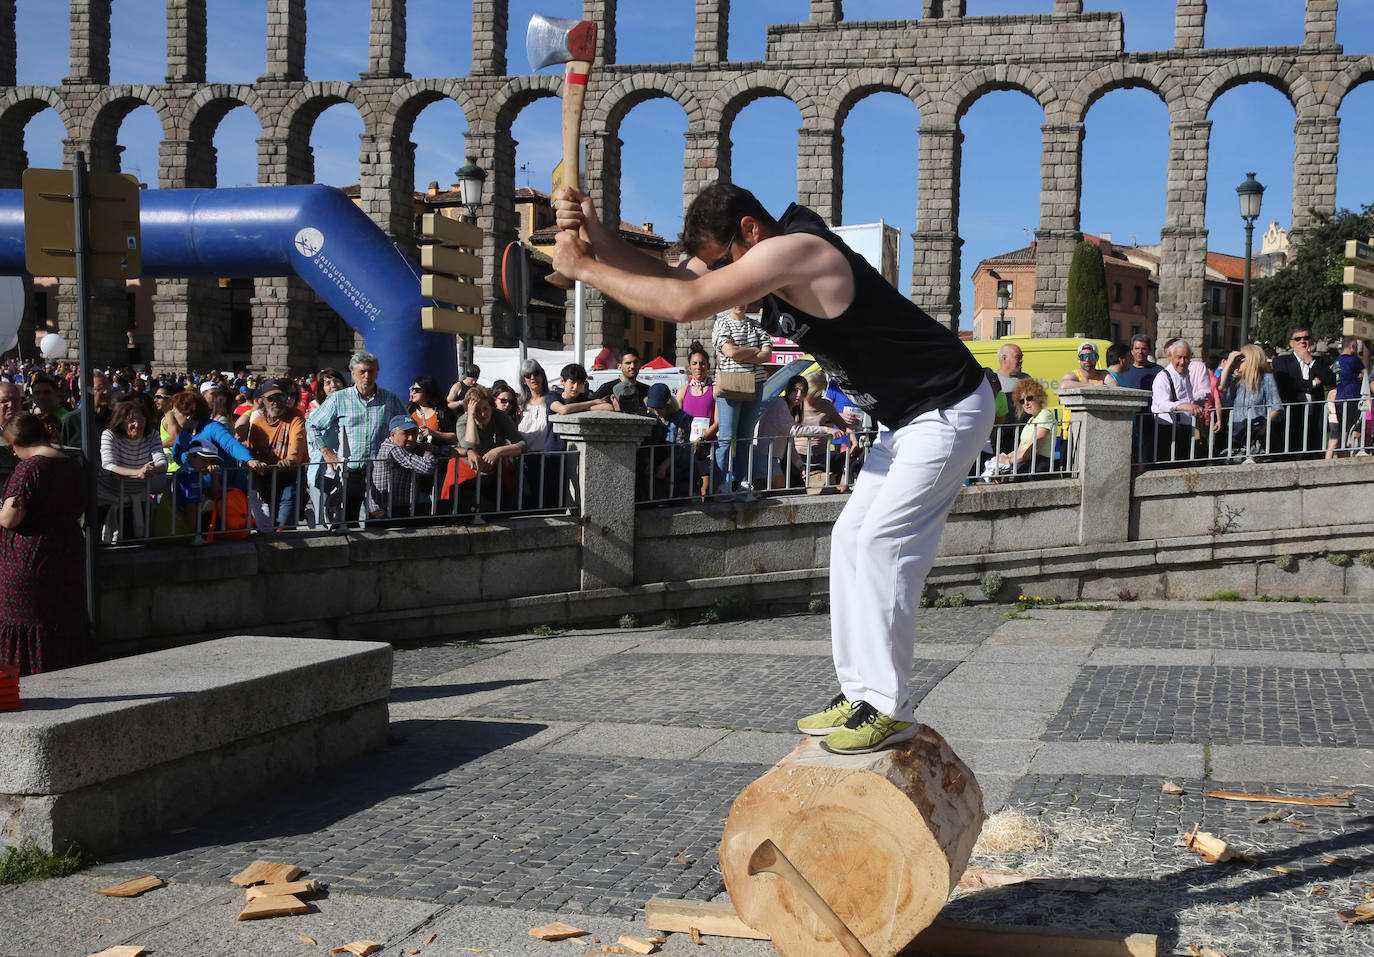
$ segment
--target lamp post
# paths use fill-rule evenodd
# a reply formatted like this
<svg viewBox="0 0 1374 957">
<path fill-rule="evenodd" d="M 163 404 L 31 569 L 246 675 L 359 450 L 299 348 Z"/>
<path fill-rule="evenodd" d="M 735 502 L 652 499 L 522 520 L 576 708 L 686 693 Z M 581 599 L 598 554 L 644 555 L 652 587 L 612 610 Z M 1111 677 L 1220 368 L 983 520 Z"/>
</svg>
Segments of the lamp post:
<svg viewBox="0 0 1374 957">
<path fill-rule="evenodd" d="M 482 203 L 484 186 L 487 174 L 475 161 L 475 157 L 468 155 L 466 164 L 454 173 L 458 180 L 466 221 L 475 224 L 477 220 L 476 210 Z M 462 341 L 462 356 L 460 356 L 460 379 L 465 373 L 466 367 L 475 362 L 475 345 L 473 336 L 463 336 Z"/>
<path fill-rule="evenodd" d="M 1005 311 L 1011 300 L 1010 292 L 1006 285 L 999 283 L 996 300 L 999 311 L 999 317 L 996 323 L 994 339 L 999 339 L 1011 333 L 1005 315 Z"/>
<path fill-rule="evenodd" d="M 1237 189 L 1242 217 L 1245 221 L 1246 241 L 1241 330 L 1241 346 L 1249 344 L 1249 328 L 1251 312 L 1252 240 L 1255 219 L 1260 215 L 1262 199 L 1265 187 L 1256 180 L 1254 172 L 1249 172 L 1245 181 Z"/>
</svg>

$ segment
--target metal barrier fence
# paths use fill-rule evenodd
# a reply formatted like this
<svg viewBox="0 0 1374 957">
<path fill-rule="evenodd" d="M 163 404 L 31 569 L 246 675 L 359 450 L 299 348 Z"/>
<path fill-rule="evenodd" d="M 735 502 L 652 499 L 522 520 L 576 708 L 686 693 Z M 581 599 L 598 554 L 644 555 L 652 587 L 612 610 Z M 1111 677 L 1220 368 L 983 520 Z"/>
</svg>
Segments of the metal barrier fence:
<svg viewBox="0 0 1374 957">
<path fill-rule="evenodd" d="M 858 432 L 856 441 L 797 435 L 758 436 L 744 442 L 748 448 L 735 451 L 735 460 L 749 463 L 742 485 L 729 486 L 714 466 L 713 443 L 643 444 L 638 448 L 635 503 L 659 505 L 696 501 L 706 502 L 753 501 L 764 493 L 817 495 L 849 492 L 861 469 L 865 457 L 879 436 L 877 429 Z M 971 468 L 966 481 L 1001 482 L 1070 477 L 1078 475 L 1076 429 L 1072 423 L 1055 424 L 1047 440 L 1022 442 L 1023 424 L 995 426 L 982 453 Z M 756 461 L 766 462 L 766 474 L 757 471 Z"/>
<path fill-rule="evenodd" d="M 257 474 L 244 467 L 188 469 L 147 480 L 130 479 L 103 472 L 101 541 L 110 546 L 182 539 L 196 543 L 243 539 L 253 532 L 280 533 L 351 529 L 377 526 L 452 524 L 460 520 L 478 525 L 495 516 L 566 513 L 576 500 L 577 451 L 570 450 L 509 456 L 483 471 L 474 470 L 463 456 L 435 455 L 433 472 L 416 472 L 388 459 L 357 459 L 284 468 L 269 467 Z M 119 489 L 110 488 L 116 477 Z"/>
<path fill-rule="evenodd" d="M 1137 465 L 1163 467 L 1191 464 L 1231 464 L 1288 459 L 1330 458 L 1369 454 L 1374 445 L 1367 400 L 1362 399 L 1292 402 L 1276 408 L 1253 406 L 1210 408 L 1197 417 L 1183 413 L 1138 413 L 1133 428 L 1133 460 Z"/>
</svg>

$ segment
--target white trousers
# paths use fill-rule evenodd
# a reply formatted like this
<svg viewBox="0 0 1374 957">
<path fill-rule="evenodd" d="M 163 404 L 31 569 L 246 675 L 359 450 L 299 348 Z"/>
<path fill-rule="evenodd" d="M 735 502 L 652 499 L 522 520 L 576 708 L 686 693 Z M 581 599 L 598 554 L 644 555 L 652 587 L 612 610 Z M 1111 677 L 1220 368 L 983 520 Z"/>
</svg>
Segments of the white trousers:
<svg viewBox="0 0 1374 957">
<path fill-rule="evenodd" d="M 834 526 L 831 543 L 830 592 L 833 657 L 840 688 L 850 701 L 868 701 L 877 711 L 903 721 L 915 720 L 907 687 L 913 664 L 916 622 L 924 579 L 933 565 L 947 516 L 988 436 L 995 414 L 995 401 L 986 382 L 973 395 L 949 407 L 925 413 L 897 431 L 882 431 L 867 455 L 848 502 Z"/>
</svg>

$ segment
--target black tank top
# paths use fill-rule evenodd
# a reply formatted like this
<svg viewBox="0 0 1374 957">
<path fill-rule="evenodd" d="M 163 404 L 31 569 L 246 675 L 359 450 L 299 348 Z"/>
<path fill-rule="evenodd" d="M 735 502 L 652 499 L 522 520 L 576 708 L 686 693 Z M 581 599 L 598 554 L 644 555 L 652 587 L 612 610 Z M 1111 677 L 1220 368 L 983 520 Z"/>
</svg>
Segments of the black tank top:
<svg viewBox="0 0 1374 957">
<path fill-rule="evenodd" d="M 832 381 L 865 411 L 889 429 L 901 428 L 925 412 L 955 404 L 975 392 L 984 380 L 982 369 L 958 337 L 896 290 L 878 271 L 826 227 L 822 219 L 810 209 L 792 203 L 778 222 L 785 234 L 804 232 L 823 238 L 844 255 L 853 273 L 855 293 L 852 303 L 837 319 L 813 317 L 772 294 L 766 296 L 761 323 L 772 334 L 787 337 L 815 358 Z"/>
</svg>

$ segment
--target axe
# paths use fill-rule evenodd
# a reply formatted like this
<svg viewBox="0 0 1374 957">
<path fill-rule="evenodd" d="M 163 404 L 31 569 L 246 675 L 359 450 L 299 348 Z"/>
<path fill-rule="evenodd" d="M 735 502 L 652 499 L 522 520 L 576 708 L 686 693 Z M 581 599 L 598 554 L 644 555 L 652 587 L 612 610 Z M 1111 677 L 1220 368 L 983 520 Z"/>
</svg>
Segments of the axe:
<svg viewBox="0 0 1374 957">
<path fill-rule="evenodd" d="M 535 14 L 531 19 L 527 33 L 527 53 L 532 71 L 560 63 L 566 64 L 562 97 L 562 154 L 565 185 L 580 190 L 579 145 L 583 106 L 588 78 L 595 51 L 597 28 L 594 22 L 556 18 Z"/>
</svg>

